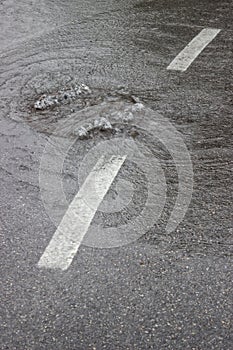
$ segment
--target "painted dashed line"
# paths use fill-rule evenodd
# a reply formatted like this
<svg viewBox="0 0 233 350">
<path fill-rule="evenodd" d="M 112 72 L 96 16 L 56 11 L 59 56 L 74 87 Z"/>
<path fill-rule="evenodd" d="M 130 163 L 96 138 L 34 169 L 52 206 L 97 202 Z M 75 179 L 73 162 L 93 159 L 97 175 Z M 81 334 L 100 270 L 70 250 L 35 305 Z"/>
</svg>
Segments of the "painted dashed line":
<svg viewBox="0 0 233 350">
<path fill-rule="evenodd" d="M 185 72 L 192 63 L 199 55 L 205 48 L 218 34 L 221 30 L 220 29 L 206 28 L 205 28 L 180 52 L 167 68 L 169 70 L 173 70 Z"/>
<path fill-rule="evenodd" d="M 61 222 L 45 250 L 38 263 L 38 267 L 43 268 L 67 270 L 71 264 L 75 256 L 84 237 L 87 232 L 97 210 L 124 162 L 127 156 L 112 156 L 108 161 L 102 156 L 87 177 L 84 183 L 70 205 Z M 185 72 L 188 68 L 204 49 L 218 34 L 222 30 L 207 28 L 201 31 L 176 57 L 166 69 Z"/>
<path fill-rule="evenodd" d="M 46 268 L 66 270 L 72 262 L 86 233 L 97 210 L 107 192 L 118 173 L 126 158 L 126 156 L 112 156 L 107 162 L 102 156 L 87 177 L 84 183 L 70 205 L 61 222 L 44 252 L 39 261 L 37 266 Z"/>
</svg>

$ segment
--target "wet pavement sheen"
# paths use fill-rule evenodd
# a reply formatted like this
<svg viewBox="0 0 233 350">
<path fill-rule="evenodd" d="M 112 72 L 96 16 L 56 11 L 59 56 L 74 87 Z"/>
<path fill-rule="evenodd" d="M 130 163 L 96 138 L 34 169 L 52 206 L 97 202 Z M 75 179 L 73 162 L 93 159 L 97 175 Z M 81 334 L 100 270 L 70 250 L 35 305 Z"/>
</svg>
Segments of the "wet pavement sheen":
<svg viewBox="0 0 233 350">
<path fill-rule="evenodd" d="M 135 350 L 158 349 L 227 350 L 232 348 L 232 156 L 232 118 L 233 28 L 232 21 L 233 5 L 231 1 L 152 1 L 61 1 L 24 1 L 0 0 L 0 171 L 1 193 L 0 201 L 1 275 L 0 348 L 5 350 L 68 349 L 79 350 L 126 349 Z M 131 105 L 139 101 L 171 122 L 180 133 L 190 153 L 193 165 L 194 183 L 192 200 L 185 217 L 174 232 L 166 236 L 164 229 L 177 193 L 177 176 L 175 167 L 165 150 L 147 135 L 134 133 L 129 127 L 121 132 L 143 141 L 161 157 L 167 181 L 167 201 L 157 226 L 153 226 L 138 241 L 119 248 L 101 249 L 81 246 L 70 268 L 65 272 L 38 269 L 37 263 L 56 229 L 42 203 L 39 184 L 39 172 L 40 162 L 46 142 L 61 121 L 83 110 L 83 119 L 88 107 L 93 115 L 103 107 L 105 114 L 114 101 Z M 64 164 L 64 187 L 69 203 L 78 190 L 76 170 L 85 155 L 97 142 L 109 139 L 113 135 L 96 133 L 92 138 L 75 142 Z M 186 45 L 205 27 L 221 29 L 220 33 L 184 73 L 166 70 L 167 66 Z M 127 175 L 138 189 L 129 208 L 119 216 L 97 214 L 94 221 L 106 225 L 122 224 L 139 213 L 146 197 L 146 183 L 142 175 L 130 168 L 121 171 L 122 178 Z M 86 84 L 91 90 L 91 94 L 47 110 L 36 110 L 32 107 L 42 94 L 54 95 L 62 89 L 69 89 L 76 84 Z M 114 197 L 115 186 L 109 195 Z"/>
</svg>

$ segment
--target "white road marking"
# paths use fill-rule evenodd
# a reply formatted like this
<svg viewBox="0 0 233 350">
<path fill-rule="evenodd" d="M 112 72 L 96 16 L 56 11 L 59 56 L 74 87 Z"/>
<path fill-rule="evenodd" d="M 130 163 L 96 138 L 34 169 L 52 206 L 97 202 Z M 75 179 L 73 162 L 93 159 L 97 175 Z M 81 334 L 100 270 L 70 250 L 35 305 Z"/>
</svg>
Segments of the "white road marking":
<svg viewBox="0 0 233 350">
<path fill-rule="evenodd" d="M 175 70 L 185 72 L 192 63 L 204 49 L 218 34 L 221 30 L 219 29 L 205 28 L 180 52 L 167 68 L 169 70 Z"/>
<path fill-rule="evenodd" d="M 87 232 L 95 213 L 118 173 L 126 158 L 126 156 L 112 156 L 108 161 L 104 160 L 104 157 L 101 157 L 87 177 L 76 196 L 71 203 L 61 222 L 44 252 L 39 261 L 37 266 L 41 267 L 65 270 L 69 267 L 84 237 Z"/>
</svg>

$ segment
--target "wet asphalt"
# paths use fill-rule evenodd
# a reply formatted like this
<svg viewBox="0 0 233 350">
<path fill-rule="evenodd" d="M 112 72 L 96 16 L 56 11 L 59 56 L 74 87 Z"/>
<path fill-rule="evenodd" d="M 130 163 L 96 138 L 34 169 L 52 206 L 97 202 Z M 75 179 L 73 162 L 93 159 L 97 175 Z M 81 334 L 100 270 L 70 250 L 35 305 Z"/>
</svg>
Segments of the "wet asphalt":
<svg viewBox="0 0 233 350">
<path fill-rule="evenodd" d="M 233 5 L 232 1 L 189 0 L 127 1 L 51 1 L 0 1 L 0 183 L 1 277 L 0 348 L 12 350 L 67 349 L 77 350 L 128 349 L 136 350 L 157 349 L 228 350 L 232 349 L 232 187 L 232 141 Z M 82 245 L 69 269 L 65 272 L 38 269 L 37 264 L 56 228 L 46 212 L 41 199 L 39 184 L 40 159 L 49 136 L 55 129 L 58 122 L 90 104 L 93 109 L 104 101 L 109 101 L 109 95 L 128 102 L 133 95 L 145 105 L 169 120 L 181 134 L 189 150 L 193 164 L 194 184 L 192 200 L 185 217 L 176 230 L 168 236 L 163 232 L 173 198 L 165 208 L 159 222 L 137 241 L 119 248 L 99 249 Z M 53 93 L 75 81 L 87 84 L 94 92 L 88 101 L 72 102 L 47 111 L 39 112 L 32 108 L 34 102 L 44 93 Z M 221 29 L 220 33 L 184 73 L 166 70 L 167 66 L 201 29 L 210 27 Z M 100 136 L 96 135 L 94 139 L 77 142 L 77 149 L 65 164 L 64 188 L 70 201 L 78 190 L 74 173 L 74 167 Z M 168 194 L 174 198 L 177 179 L 171 170 Z M 144 197 L 139 195 L 128 217 L 139 210 Z M 142 181 L 140 185 L 146 196 Z"/>
</svg>

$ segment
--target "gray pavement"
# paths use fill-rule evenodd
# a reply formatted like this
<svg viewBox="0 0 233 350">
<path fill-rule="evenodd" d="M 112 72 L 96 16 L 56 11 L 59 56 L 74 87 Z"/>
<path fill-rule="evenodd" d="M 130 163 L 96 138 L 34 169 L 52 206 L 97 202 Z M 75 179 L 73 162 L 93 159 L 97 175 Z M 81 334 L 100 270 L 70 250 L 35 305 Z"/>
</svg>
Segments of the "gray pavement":
<svg viewBox="0 0 233 350">
<path fill-rule="evenodd" d="M 231 350 L 233 341 L 232 332 L 232 120 L 233 27 L 232 22 L 233 5 L 231 1 L 161 1 L 82 1 L 22 1 L 6 0 L 0 2 L 0 172 L 1 194 L 0 198 L 1 270 L 0 348 L 12 350 L 68 349 L 75 350 L 129 349 L 136 350 L 156 349 Z M 164 230 L 177 194 L 178 181 L 175 166 L 162 146 L 143 133 L 139 134 L 138 139 L 145 142 L 162 160 L 167 183 L 167 201 L 159 221 L 151 227 L 136 241 L 118 248 L 102 249 L 81 245 L 70 267 L 66 271 L 39 269 L 37 264 L 56 229 L 44 207 L 41 197 L 39 182 L 39 169 L 44 147 L 59 123 L 69 116 L 84 115 L 88 105 L 94 115 L 103 102 L 107 113 L 115 100 L 131 106 L 135 97 L 147 107 L 158 113 L 179 131 L 190 153 L 193 165 L 194 183 L 192 200 L 184 219 L 172 233 L 166 234 Z M 93 222 L 107 226 L 118 226 L 137 216 L 147 196 L 146 181 L 139 170 L 132 171 L 129 164 L 118 174 L 122 179 L 133 180 L 135 194 L 128 210 L 117 216 L 96 214 Z M 87 152 L 100 141 L 111 139 L 113 135 L 97 133 L 90 139 L 76 141 L 65 160 L 63 175 L 64 190 L 69 203 L 78 190 L 77 169 Z M 176 56 L 204 27 L 222 29 L 218 35 L 185 72 L 168 71 L 167 67 Z M 44 93 L 51 94 L 77 81 L 91 87 L 92 93 L 89 97 L 43 111 L 34 111 L 33 104 Z M 125 128 L 122 132 L 132 136 L 132 130 Z M 113 198 L 115 186 L 108 196 Z"/>
</svg>

